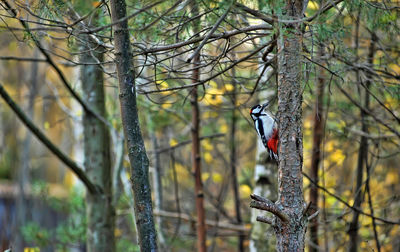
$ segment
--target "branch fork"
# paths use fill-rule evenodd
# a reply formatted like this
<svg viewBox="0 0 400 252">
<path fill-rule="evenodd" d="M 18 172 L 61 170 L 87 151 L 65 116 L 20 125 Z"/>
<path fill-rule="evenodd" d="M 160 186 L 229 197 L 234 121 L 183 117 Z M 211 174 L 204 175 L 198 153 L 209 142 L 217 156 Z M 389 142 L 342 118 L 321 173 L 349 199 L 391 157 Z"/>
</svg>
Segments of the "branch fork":
<svg viewBox="0 0 400 252">
<path fill-rule="evenodd" d="M 254 200 L 250 202 L 250 207 L 258 209 L 267 211 L 273 214 L 277 217 L 283 222 L 289 222 L 289 216 L 285 213 L 274 203 L 268 199 L 265 198 L 251 193 L 250 197 Z M 257 216 L 257 221 L 263 222 L 267 223 L 272 224 L 272 220 L 271 219 L 264 216 Z"/>
</svg>

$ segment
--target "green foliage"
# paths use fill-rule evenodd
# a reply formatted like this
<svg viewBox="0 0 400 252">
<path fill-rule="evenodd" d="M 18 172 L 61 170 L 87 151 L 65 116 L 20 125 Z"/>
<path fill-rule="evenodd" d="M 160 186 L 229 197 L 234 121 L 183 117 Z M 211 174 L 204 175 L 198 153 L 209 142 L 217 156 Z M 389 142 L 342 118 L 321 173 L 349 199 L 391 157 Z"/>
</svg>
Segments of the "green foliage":
<svg viewBox="0 0 400 252">
<path fill-rule="evenodd" d="M 117 239 L 116 250 L 118 252 L 138 252 L 140 251 L 140 247 L 132 242 L 133 241 L 125 238 L 119 238 L 121 239 Z"/>
<path fill-rule="evenodd" d="M 22 234 L 24 238 L 27 242 L 33 242 L 37 244 L 39 246 L 43 247 L 47 246 L 50 242 L 50 240 L 51 236 L 49 231 L 43 228 L 38 224 L 33 222 L 31 222 L 21 228 Z"/>
<path fill-rule="evenodd" d="M 33 195 L 42 200 L 49 206 L 60 214 L 66 214 L 66 219 L 59 223 L 55 229 L 55 230 L 45 228 L 36 223 L 31 222 L 22 227 L 22 233 L 25 240 L 33 243 L 40 247 L 44 247 L 55 244 L 57 248 L 64 250 L 75 244 L 81 244 L 85 242 L 86 238 L 86 220 L 84 199 L 83 194 L 75 190 L 71 191 L 67 199 L 61 199 L 47 196 L 49 189 L 47 183 L 40 181 L 36 181 L 32 187 Z"/>
</svg>

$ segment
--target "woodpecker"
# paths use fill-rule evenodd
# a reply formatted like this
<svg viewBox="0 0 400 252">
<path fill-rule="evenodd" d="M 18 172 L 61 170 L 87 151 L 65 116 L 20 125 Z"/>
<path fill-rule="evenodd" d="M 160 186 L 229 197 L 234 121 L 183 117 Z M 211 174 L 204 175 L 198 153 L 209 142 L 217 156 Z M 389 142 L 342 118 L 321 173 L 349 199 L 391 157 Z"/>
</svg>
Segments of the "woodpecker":
<svg viewBox="0 0 400 252">
<path fill-rule="evenodd" d="M 263 110 L 269 105 L 266 103 L 262 105 L 257 105 L 253 107 L 250 111 L 251 118 L 254 122 L 255 128 L 263 143 L 263 144 L 268 151 L 271 159 L 278 161 L 278 151 L 277 153 L 279 139 L 279 135 L 277 126 L 273 117 L 268 113 Z"/>
</svg>

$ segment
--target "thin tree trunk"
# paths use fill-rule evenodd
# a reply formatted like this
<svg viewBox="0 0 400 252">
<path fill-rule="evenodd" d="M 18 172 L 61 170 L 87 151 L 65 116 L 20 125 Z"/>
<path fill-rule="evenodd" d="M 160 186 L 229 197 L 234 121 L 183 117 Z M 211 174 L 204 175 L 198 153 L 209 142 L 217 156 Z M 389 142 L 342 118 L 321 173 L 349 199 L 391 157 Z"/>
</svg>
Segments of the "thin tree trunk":
<svg viewBox="0 0 400 252">
<path fill-rule="evenodd" d="M 155 212 L 158 212 L 163 211 L 163 197 L 161 173 L 161 167 L 160 154 L 158 151 L 158 147 L 159 149 L 157 138 L 154 129 L 152 129 L 151 135 L 151 137 L 154 159 L 153 183 L 154 189 L 155 201 L 154 208 Z M 165 239 L 163 233 L 163 220 L 161 216 L 156 216 L 155 219 L 158 226 L 158 241 L 161 249 L 162 248 L 163 248 L 165 244 Z"/>
<path fill-rule="evenodd" d="M 192 167 L 195 179 L 195 196 L 196 200 L 197 222 L 197 241 L 198 251 L 205 252 L 206 250 L 206 235 L 205 218 L 204 201 L 204 197 L 203 186 L 201 178 L 201 167 L 200 144 L 199 135 L 200 127 L 199 123 L 200 119 L 198 102 L 197 100 L 198 98 L 197 87 L 194 87 L 191 91 L 191 100 L 190 100 L 192 108 L 192 127 L 191 131 L 192 139 Z M 199 70 L 195 69 L 193 72 L 193 81 L 198 83 L 199 77 Z M 193 62 L 196 67 L 199 61 L 199 56 L 196 56 Z"/>
<path fill-rule="evenodd" d="M 323 138 L 323 121 L 323 104 L 325 81 L 325 76 L 323 71 L 320 71 L 319 73 L 315 96 L 316 98 L 314 110 L 313 141 L 310 175 L 313 181 L 318 184 L 319 180 L 318 172 L 321 159 L 321 145 Z M 319 244 L 318 239 L 318 218 L 314 218 L 309 225 L 310 225 L 310 239 L 309 252 L 317 252 Z M 318 206 L 319 194 L 318 189 L 315 185 L 311 185 L 309 197 L 310 195 L 311 208 L 317 212 Z M 320 60 L 324 54 L 324 48 L 322 44 L 319 50 Z"/>
<path fill-rule="evenodd" d="M 201 178 L 202 175 L 201 168 L 200 139 L 199 140 L 200 128 L 200 115 L 198 101 L 198 91 L 196 86 L 191 90 L 190 95 L 191 96 L 190 100 L 192 111 L 192 124 L 191 128 L 192 146 L 192 168 L 195 180 L 195 197 L 197 217 L 197 248 L 199 252 L 206 252 L 206 231 L 205 220 L 204 197 L 203 186 Z M 199 68 L 197 67 L 200 63 L 200 52 L 194 55 L 193 59 L 192 82 L 196 83 L 200 81 L 200 75 Z M 192 14 L 194 17 L 198 15 L 199 11 L 197 3 L 193 1 L 192 6 Z M 193 31 L 196 35 L 200 29 L 200 25 L 199 21 L 195 21 L 193 27 Z"/>
<path fill-rule="evenodd" d="M 18 174 L 18 183 L 20 195 L 17 199 L 16 203 L 17 215 L 17 222 L 16 226 L 20 227 L 15 236 L 14 249 L 17 251 L 22 251 L 24 248 L 24 241 L 22 236 L 21 229 L 26 223 L 28 204 L 25 192 L 27 187 L 30 185 L 30 156 L 31 142 L 32 136 L 31 132 L 27 128 L 25 139 L 23 140 L 20 171 L 19 169 Z M 38 62 L 32 62 L 31 75 L 30 79 L 29 92 L 29 96 L 27 109 L 27 114 L 32 120 L 34 117 L 34 101 L 38 92 L 37 93 L 38 73 Z M 34 50 L 34 57 L 38 57 L 38 50 Z"/>
<path fill-rule="evenodd" d="M 361 136 L 358 154 L 358 158 L 356 172 L 356 176 L 355 197 L 353 206 L 358 209 L 359 209 L 362 203 L 363 199 L 362 187 L 363 183 L 363 175 L 364 161 L 367 160 L 368 140 L 365 136 Z M 352 220 L 349 226 L 348 232 L 350 241 L 348 251 L 354 252 L 358 251 L 359 241 L 358 228 L 359 230 L 359 212 L 354 210 Z M 355 63 L 357 63 L 359 59 L 358 55 L 359 43 L 359 31 L 360 23 L 361 5 L 359 5 L 357 17 L 355 25 L 355 50 L 356 58 Z M 361 123 L 361 128 L 362 132 L 367 132 L 367 126 L 365 121 L 366 115 L 365 110 L 361 109 L 360 111 Z M 358 70 L 356 70 L 356 81 L 359 89 L 361 85 L 360 75 Z M 367 105 L 365 100 L 364 105 L 365 106 Z"/>
<path fill-rule="evenodd" d="M 275 162 L 270 160 L 269 155 L 262 142 L 261 138 L 257 137 L 256 164 L 254 171 L 254 176 L 255 186 L 253 190 L 253 194 L 260 195 L 273 201 L 277 200 L 277 166 Z M 276 244 L 276 240 L 273 233 L 274 233 L 273 227 L 265 224 L 266 223 L 261 223 L 256 220 L 257 216 L 261 214 L 260 210 L 252 209 L 251 216 L 252 230 L 251 230 L 249 250 L 251 252 L 264 252 L 275 251 Z M 266 83 L 274 72 L 271 66 L 269 67 L 261 78 L 261 83 Z M 271 97 L 272 93 L 266 90 L 259 93 L 259 99 L 262 103 Z M 262 69 L 263 65 L 261 63 L 259 68 Z M 263 74 L 261 70 L 260 74 Z"/>
<path fill-rule="evenodd" d="M 370 189 L 370 185 L 371 167 L 368 163 L 368 157 L 367 155 L 365 160 L 366 164 L 366 170 L 367 176 L 366 185 L 366 189 L 368 193 L 368 201 L 370 209 L 371 214 L 374 215 L 374 211 L 373 207 L 371 194 Z M 371 37 L 371 41 L 369 49 L 368 59 L 368 63 L 369 67 L 373 67 L 373 64 L 375 52 L 376 48 L 375 49 L 377 38 L 376 34 L 372 31 Z M 370 88 L 372 81 L 372 76 L 369 72 L 366 75 L 367 80 L 366 81 L 365 87 L 366 89 L 364 101 L 366 106 L 366 109 L 369 110 L 369 95 L 368 91 Z M 379 236 L 377 231 L 376 220 L 372 218 L 372 226 L 377 249 L 378 252 L 382 251 L 381 250 L 381 246 L 379 240 Z M 368 134 L 368 127 L 367 127 L 365 132 Z"/>
<path fill-rule="evenodd" d="M 276 218 L 275 232 L 277 237 L 277 251 L 302 251 L 304 250 L 307 221 L 303 213 L 304 207 L 302 170 L 303 160 L 302 125 L 302 92 L 301 88 L 302 50 L 302 25 L 300 21 L 297 23 L 280 23 L 280 28 L 277 45 L 278 57 L 278 114 L 279 136 L 278 195 L 278 200 L 276 205 L 284 211 L 289 217 L 285 222 L 280 218 Z M 284 9 L 286 13 L 285 19 L 301 19 L 308 1 L 294 0 L 287 0 Z"/>
<path fill-rule="evenodd" d="M 152 206 L 151 193 L 149 179 L 149 161 L 146 152 L 142 136 L 139 122 L 138 111 L 136 100 L 135 79 L 129 36 L 127 20 L 116 22 L 126 17 L 126 4 L 125 0 L 110 0 L 112 21 L 117 23 L 114 27 L 115 55 L 116 59 L 117 72 L 119 83 L 121 115 L 125 138 L 127 142 L 127 146 L 131 167 L 131 179 L 134 198 L 135 219 L 137 227 L 139 244 L 142 251 L 156 251 L 157 247 L 156 234 L 152 212 Z"/>
<path fill-rule="evenodd" d="M 115 251 L 114 226 L 115 228 L 115 212 L 112 200 L 112 175 L 110 149 L 110 137 L 108 129 L 105 124 L 89 113 L 85 112 L 83 117 L 84 139 L 84 164 L 86 173 L 89 179 L 101 189 L 100 193 L 86 193 L 87 238 L 86 247 L 88 251 Z M 99 115 L 104 118 L 106 117 L 104 86 L 103 72 L 100 66 L 95 64 L 91 65 L 84 65 L 80 67 L 81 80 L 84 98 L 89 106 Z M 89 42 L 89 36 L 81 36 L 85 44 L 81 48 L 83 53 L 80 58 L 81 62 L 90 63 L 102 62 L 104 58 L 102 48 L 92 49 L 97 47 Z"/>
<path fill-rule="evenodd" d="M 360 209 L 362 203 L 364 199 L 364 194 L 361 188 L 363 184 L 363 168 L 366 167 L 366 171 L 367 175 L 369 174 L 368 165 L 367 163 L 368 159 L 368 138 L 364 135 L 360 137 L 360 143 L 358 155 L 357 170 L 356 174 L 357 178 L 356 184 L 355 193 L 354 207 Z M 368 115 L 365 110 L 369 111 L 370 97 L 368 91 L 371 85 L 371 80 L 372 76 L 369 74 L 367 74 L 367 79 L 366 83 L 364 87 L 364 98 L 363 105 L 366 110 L 360 109 L 361 121 L 361 131 L 368 134 L 368 126 L 367 122 L 368 118 Z M 358 221 L 359 213 L 356 211 L 354 211 L 352 221 L 349 226 L 348 232 L 350 239 L 349 251 L 358 251 L 359 245 L 359 237 L 358 232 L 359 226 Z M 373 65 L 375 51 L 376 35 L 372 33 L 371 43 L 369 49 L 368 57 L 368 61 L 369 67 Z M 380 246 L 379 241 L 376 234 L 376 229 L 374 229 L 374 233 L 376 237 L 376 243 L 378 251 L 380 250 Z M 369 175 L 366 182 L 366 186 L 369 186 Z M 360 86 L 362 84 L 358 74 L 357 75 Z"/>
<path fill-rule="evenodd" d="M 240 204 L 239 186 L 238 184 L 236 164 L 236 145 L 235 141 L 236 135 L 236 124 L 237 120 L 236 109 L 236 103 L 237 99 L 236 94 L 236 87 L 235 72 L 232 68 L 233 84 L 233 89 L 231 95 L 230 95 L 233 107 L 231 118 L 230 137 L 230 162 L 232 181 L 232 186 L 234 198 L 235 206 L 235 212 L 237 224 L 241 226 L 242 222 Z M 244 250 L 244 244 L 245 236 L 243 232 L 239 232 L 238 251 L 243 252 Z"/>
</svg>

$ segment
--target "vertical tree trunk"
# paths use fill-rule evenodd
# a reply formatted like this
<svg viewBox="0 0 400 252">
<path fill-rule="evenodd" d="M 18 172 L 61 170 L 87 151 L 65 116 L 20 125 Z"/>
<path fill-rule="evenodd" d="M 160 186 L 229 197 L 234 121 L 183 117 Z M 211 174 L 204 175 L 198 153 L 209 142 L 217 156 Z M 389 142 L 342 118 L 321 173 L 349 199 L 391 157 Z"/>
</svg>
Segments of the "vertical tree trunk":
<svg viewBox="0 0 400 252">
<path fill-rule="evenodd" d="M 131 178 L 134 201 L 135 217 L 139 239 L 139 244 L 142 251 L 156 251 L 157 247 L 156 234 L 152 212 L 152 208 L 151 193 L 149 179 L 149 161 L 146 152 L 140 128 L 136 99 L 135 78 L 129 37 L 129 33 L 127 20 L 119 21 L 121 19 L 126 17 L 126 5 L 125 0 L 110 0 L 112 21 L 117 23 L 114 27 L 115 55 L 116 59 L 117 72 L 119 83 L 121 116 L 131 167 Z"/>
<path fill-rule="evenodd" d="M 162 177 L 161 167 L 160 154 L 158 151 L 158 143 L 156 135 L 154 128 L 151 128 L 151 137 L 154 159 L 154 163 L 153 180 L 155 204 L 154 205 L 155 211 L 159 212 L 163 210 L 163 199 L 162 182 L 161 175 Z M 165 239 L 163 233 L 163 221 L 161 216 L 156 216 L 155 219 L 156 223 L 158 226 L 158 230 L 157 235 L 159 244 L 161 249 L 165 246 Z M 151 116 L 150 119 L 151 121 Z"/>
<path fill-rule="evenodd" d="M 236 86 L 235 73 L 232 69 L 233 81 L 233 89 L 231 95 L 232 102 L 233 108 L 231 117 L 230 140 L 230 161 L 232 181 L 232 187 L 234 196 L 235 208 L 236 220 L 238 225 L 242 225 L 242 221 L 240 205 L 240 197 L 238 188 L 239 188 L 238 184 L 236 164 L 236 146 L 235 142 L 236 132 L 236 124 L 237 118 L 236 111 L 235 106 L 236 108 Z M 244 250 L 244 243 L 245 237 L 243 233 L 239 231 L 238 251 L 243 252 Z"/>
<path fill-rule="evenodd" d="M 356 172 L 356 176 L 355 197 L 353 206 L 359 209 L 362 203 L 363 199 L 362 187 L 363 183 L 363 174 L 364 162 L 367 158 L 368 146 L 368 140 L 365 136 L 361 136 L 360 141 L 357 164 Z M 359 229 L 358 225 L 359 211 L 354 211 L 352 220 L 349 226 L 348 232 L 350 241 L 348 251 L 354 252 L 358 250 L 359 242 L 358 229 Z M 358 53 L 359 45 L 359 29 L 360 25 L 361 5 L 359 5 L 358 12 L 355 25 L 355 43 L 356 65 L 359 59 Z M 367 128 L 365 118 L 367 115 L 364 110 L 360 109 L 361 124 L 361 128 L 363 132 L 367 132 Z M 361 86 L 361 80 L 360 75 L 358 70 L 356 70 L 356 84 L 359 85 L 358 88 Z M 364 106 L 368 105 L 365 99 Z M 369 97 L 366 93 L 366 97 L 368 97 L 368 103 L 369 101 Z"/>
<path fill-rule="evenodd" d="M 323 71 L 321 70 L 318 77 L 318 81 L 315 94 L 316 97 L 314 110 L 313 141 L 310 176 L 317 185 L 319 181 L 318 173 L 319 169 L 319 165 L 321 158 L 321 145 L 323 138 L 323 120 L 323 103 L 325 80 L 325 76 Z M 314 218 L 310 224 L 310 239 L 309 252 L 317 252 L 319 244 L 318 239 L 318 218 Z M 318 204 L 319 196 L 318 189 L 315 185 L 311 185 L 310 190 L 310 199 L 312 210 L 313 208 L 316 212 L 318 208 Z M 320 60 L 324 54 L 324 48 L 322 44 L 319 50 Z"/>
<path fill-rule="evenodd" d="M 101 189 L 101 193 L 87 193 L 86 198 L 87 232 L 87 241 L 86 245 L 87 251 L 115 251 L 114 226 L 115 228 L 115 211 L 112 202 L 112 178 L 110 148 L 110 140 L 109 131 L 105 124 L 91 114 L 85 112 L 83 117 L 84 137 L 84 164 L 86 173 L 89 179 Z M 106 118 L 103 71 L 100 66 L 94 64 L 80 66 L 80 72 L 84 98 L 89 106 L 99 115 Z M 81 48 L 82 54 L 80 58 L 81 62 L 90 63 L 103 62 L 103 48 L 96 48 L 96 45 L 89 42 L 89 36 L 80 36 L 85 43 Z"/>
<path fill-rule="evenodd" d="M 26 226 L 26 222 L 28 207 L 28 201 L 25 192 L 30 184 L 30 154 L 32 134 L 27 128 L 26 130 L 26 134 L 22 147 L 21 164 L 20 168 L 18 172 L 18 184 L 20 195 L 16 201 L 16 209 L 17 211 L 16 226 L 20 228 L 17 231 L 15 236 L 14 247 L 15 251 L 22 251 L 24 248 L 24 242 L 23 237 L 21 231 L 21 227 Z M 37 88 L 38 78 L 38 62 L 32 62 L 31 74 L 29 82 L 29 94 L 27 110 L 27 114 L 33 121 L 34 115 L 34 103 L 36 96 L 38 92 Z M 38 50 L 34 50 L 34 57 L 38 57 Z"/>
<path fill-rule="evenodd" d="M 260 195 L 273 201 L 276 201 L 277 197 L 277 164 L 269 159 L 269 154 L 266 150 L 262 142 L 261 138 L 257 137 L 256 165 L 254 171 L 254 176 L 255 186 L 253 190 L 253 194 Z M 257 216 L 260 215 L 260 210 L 252 209 L 251 216 L 251 220 L 252 226 L 249 249 L 250 252 L 265 252 L 274 251 L 276 246 L 276 240 L 274 234 L 273 227 L 256 221 Z M 265 83 L 270 78 L 274 71 L 270 66 L 261 78 L 261 83 Z M 263 103 L 264 101 L 269 99 L 272 94 L 266 90 L 259 93 L 259 100 Z M 260 63 L 260 70 L 264 66 Z M 262 74 L 261 70 L 259 74 Z"/>
<path fill-rule="evenodd" d="M 360 137 L 360 142 L 358 156 L 356 176 L 355 198 L 354 203 L 354 207 L 360 209 L 364 198 L 362 190 L 363 180 L 363 168 L 366 167 L 367 174 L 369 174 L 367 162 L 368 160 L 368 138 L 364 135 Z M 361 131 L 368 134 L 368 129 L 367 120 L 368 115 L 365 110 L 369 111 L 370 97 L 368 90 L 369 90 L 371 83 L 372 76 L 368 72 L 367 76 L 367 80 L 364 89 L 363 105 L 366 110 L 360 109 L 361 121 Z M 359 237 L 358 232 L 359 226 L 358 221 L 359 213 L 356 211 L 354 211 L 352 220 L 349 226 L 348 233 L 350 238 L 349 251 L 358 251 L 359 245 Z M 373 66 L 373 63 L 375 51 L 376 35 L 372 33 L 371 43 L 369 48 L 368 57 L 368 62 L 369 66 Z M 380 249 L 379 242 L 377 239 L 377 247 L 379 251 Z M 362 84 L 357 73 L 358 80 L 360 85 Z M 367 178 L 367 185 L 369 182 L 369 175 Z M 374 230 L 375 234 L 376 236 L 376 230 Z"/>
<path fill-rule="evenodd" d="M 197 86 L 192 89 L 190 94 L 191 96 L 190 101 L 192 109 L 192 124 L 191 128 L 192 144 L 192 168 L 195 180 L 195 195 L 197 218 L 197 248 L 199 252 L 206 252 L 206 231 L 205 220 L 204 197 L 203 186 L 201 178 L 202 174 L 201 169 L 200 140 L 199 138 L 200 130 L 200 115 L 198 101 L 198 92 Z M 196 83 L 200 81 L 200 74 L 198 66 L 200 63 L 200 52 L 195 55 L 193 59 L 192 82 Z M 198 4 L 194 1 L 192 4 L 192 16 L 196 17 L 199 13 L 199 9 Z M 196 34 L 200 31 L 200 24 L 198 20 L 196 20 L 193 25 L 193 33 Z"/>
<path fill-rule="evenodd" d="M 278 48 L 278 113 L 279 135 L 279 156 L 278 179 L 278 200 L 276 205 L 286 213 L 290 218 L 286 221 L 276 217 L 277 222 L 275 226 L 275 231 L 277 239 L 277 251 L 303 251 L 307 220 L 303 214 L 304 206 L 302 173 L 303 157 L 302 128 L 302 92 L 301 87 L 302 53 L 302 26 L 301 22 L 294 22 L 292 23 L 280 23 L 280 29 L 277 44 Z M 287 19 L 301 19 L 303 16 L 303 9 L 307 1 L 295 0 L 286 0 L 283 12 L 287 14 L 281 17 Z"/>
<path fill-rule="evenodd" d="M 192 139 L 192 167 L 195 179 L 195 196 L 196 200 L 197 222 L 197 241 L 198 251 L 205 252 L 206 250 L 206 235 L 205 218 L 204 201 L 204 197 L 203 186 L 201 178 L 201 165 L 200 146 L 199 133 L 200 129 L 199 120 L 200 115 L 199 114 L 198 98 L 197 87 L 194 87 L 191 91 L 191 100 L 190 100 L 192 108 L 192 127 L 191 131 Z M 199 82 L 199 71 L 197 68 L 193 70 L 193 82 Z M 193 65 L 196 66 L 199 62 L 199 54 L 193 60 Z"/>
</svg>

